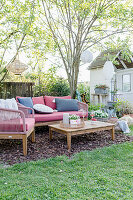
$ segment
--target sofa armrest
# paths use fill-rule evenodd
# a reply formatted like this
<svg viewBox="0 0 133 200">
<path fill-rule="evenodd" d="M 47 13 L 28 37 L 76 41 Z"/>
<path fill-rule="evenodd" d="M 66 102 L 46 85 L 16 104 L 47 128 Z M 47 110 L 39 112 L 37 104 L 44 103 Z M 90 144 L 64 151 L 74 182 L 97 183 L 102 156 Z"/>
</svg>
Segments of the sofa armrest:
<svg viewBox="0 0 133 200">
<path fill-rule="evenodd" d="M 25 114 L 20 110 L 16 110 L 3 108 L 0 108 L 0 132 L 20 132 L 20 129 L 23 129 L 23 132 L 26 132 Z"/>
<path fill-rule="evenodd" d="M 20 110 L 24 113 L 26 118 L 34 118 L 34 110 L 31 108 L 25 106 L 17 102 L 18 108 Z M 32 111 L 32 114 L 29 113 L 29 111 Z"/>
<path fill-rule="evenodd" d="M 86 112 L 86 117 L 88 117 L 88 104 L 87 104 L 83 102 L 79 102 L 78 100 L 78 104 L 79 112 L 81 110 L 85 110 Z"/>
</svg>

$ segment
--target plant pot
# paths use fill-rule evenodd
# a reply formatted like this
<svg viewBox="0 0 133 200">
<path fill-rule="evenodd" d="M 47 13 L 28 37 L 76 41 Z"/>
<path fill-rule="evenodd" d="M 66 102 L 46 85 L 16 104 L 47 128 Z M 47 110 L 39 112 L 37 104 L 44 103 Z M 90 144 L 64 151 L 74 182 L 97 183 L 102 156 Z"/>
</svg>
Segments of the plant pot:
<svg viewBox="0 0 133 200">
<path fill-rule="evenodd" d="M 97 121 L 107 122 L 108 120 L 108 118 L 104 118 L 96 117 L 94 118 L 98 120 Z"/>
<path fill-rule="evenodd" d="M 75 127 L 81 123 L 81 120 L 80 119 L 74 120 L 71 119 L 70 122 L 71 127 Z"/>
<path fill-rule="evenodd" d="M 94 91 L 95 89 L 95 94 L 108 94 L 108 88 L 103 89 L 105 88 L 95 88 Z"/>
</svg>

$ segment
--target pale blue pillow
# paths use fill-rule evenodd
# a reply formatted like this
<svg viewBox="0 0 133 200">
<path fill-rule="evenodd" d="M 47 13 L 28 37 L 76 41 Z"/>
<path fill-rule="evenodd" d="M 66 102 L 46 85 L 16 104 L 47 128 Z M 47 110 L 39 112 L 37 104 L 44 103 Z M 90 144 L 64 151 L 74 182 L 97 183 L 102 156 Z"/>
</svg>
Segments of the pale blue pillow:
<svg viewBox="0 0 133 200">
<path fill-rule="evenodd" d="M 58 111 L 78 111 L 78 101 L 74 99 L 63 99 L 55 98 L 56 108 Z"/>
<path fill-rule="evenodd" d="M 18 98 L 19 103 L 20 103 L 25 106 L 28 107 L 32 108 L 33 110 L 33 103 L 31 97 L 28 97 L 24 98 Z M 31 113 L 33 112 L 29 110 L 30 115 Z"/>
</svg>

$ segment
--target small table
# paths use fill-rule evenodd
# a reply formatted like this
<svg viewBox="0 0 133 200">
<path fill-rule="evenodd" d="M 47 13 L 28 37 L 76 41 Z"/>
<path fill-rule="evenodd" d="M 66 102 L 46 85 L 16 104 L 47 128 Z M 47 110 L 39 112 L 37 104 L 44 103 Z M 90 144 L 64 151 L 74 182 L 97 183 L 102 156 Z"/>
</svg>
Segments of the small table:
<svg viewBox="0 0 133 200">
<path fill-rule="evenodd" d="M 104 122 L 96 121 L 85 121 L 85 126 L 81 128 L 65 128 L 60 126 L 60 124 L 57 124 L 49 125 L 49 138 L 51 141 L 52 137 L 52 131 L 55 131 L 59 133 L 63 134 L 67 136 L 67 141 L 68 149 L 70 152 L 71 148 L 71 136 L 76 135 L 84 134 L 88 133 L 92 133 L 97 131 L 101 131 L 110 130 L 111 132 L 112 140 L 114 140 L 114 124 Z"/>
</svg>

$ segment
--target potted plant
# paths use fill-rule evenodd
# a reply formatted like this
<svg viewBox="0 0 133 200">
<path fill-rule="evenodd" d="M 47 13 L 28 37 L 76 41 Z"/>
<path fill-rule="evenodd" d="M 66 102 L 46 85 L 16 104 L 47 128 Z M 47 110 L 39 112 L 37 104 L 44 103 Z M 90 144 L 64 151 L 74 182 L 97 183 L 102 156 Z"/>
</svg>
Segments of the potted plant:
<svg viewBox="0 0 133 200">
<path fill-rule="evenodd" d="M 101 84 L 100 85 L 96 85 L 94 91 L 95 89 L 95 94 L 108 94 L 109 90 L 109 87 L 107 85 Z"/>
<path fill-rule="evenodd" d="M 81 120 L 80 122 L 80 116 L 79 116 L 75 114 L 69 116 L 70 124 L 73 128 L 75 126 L 79 124 L 80 124 Z"/>
<path fill-rule="evenodd" d="M 108 117 L 108 114 L 107 113 L 102 111 L 103 110 L 96 110 L 98 111 L 94 111 L 94 118 L 100 121 L 107 121 Z"/>
</svg>

